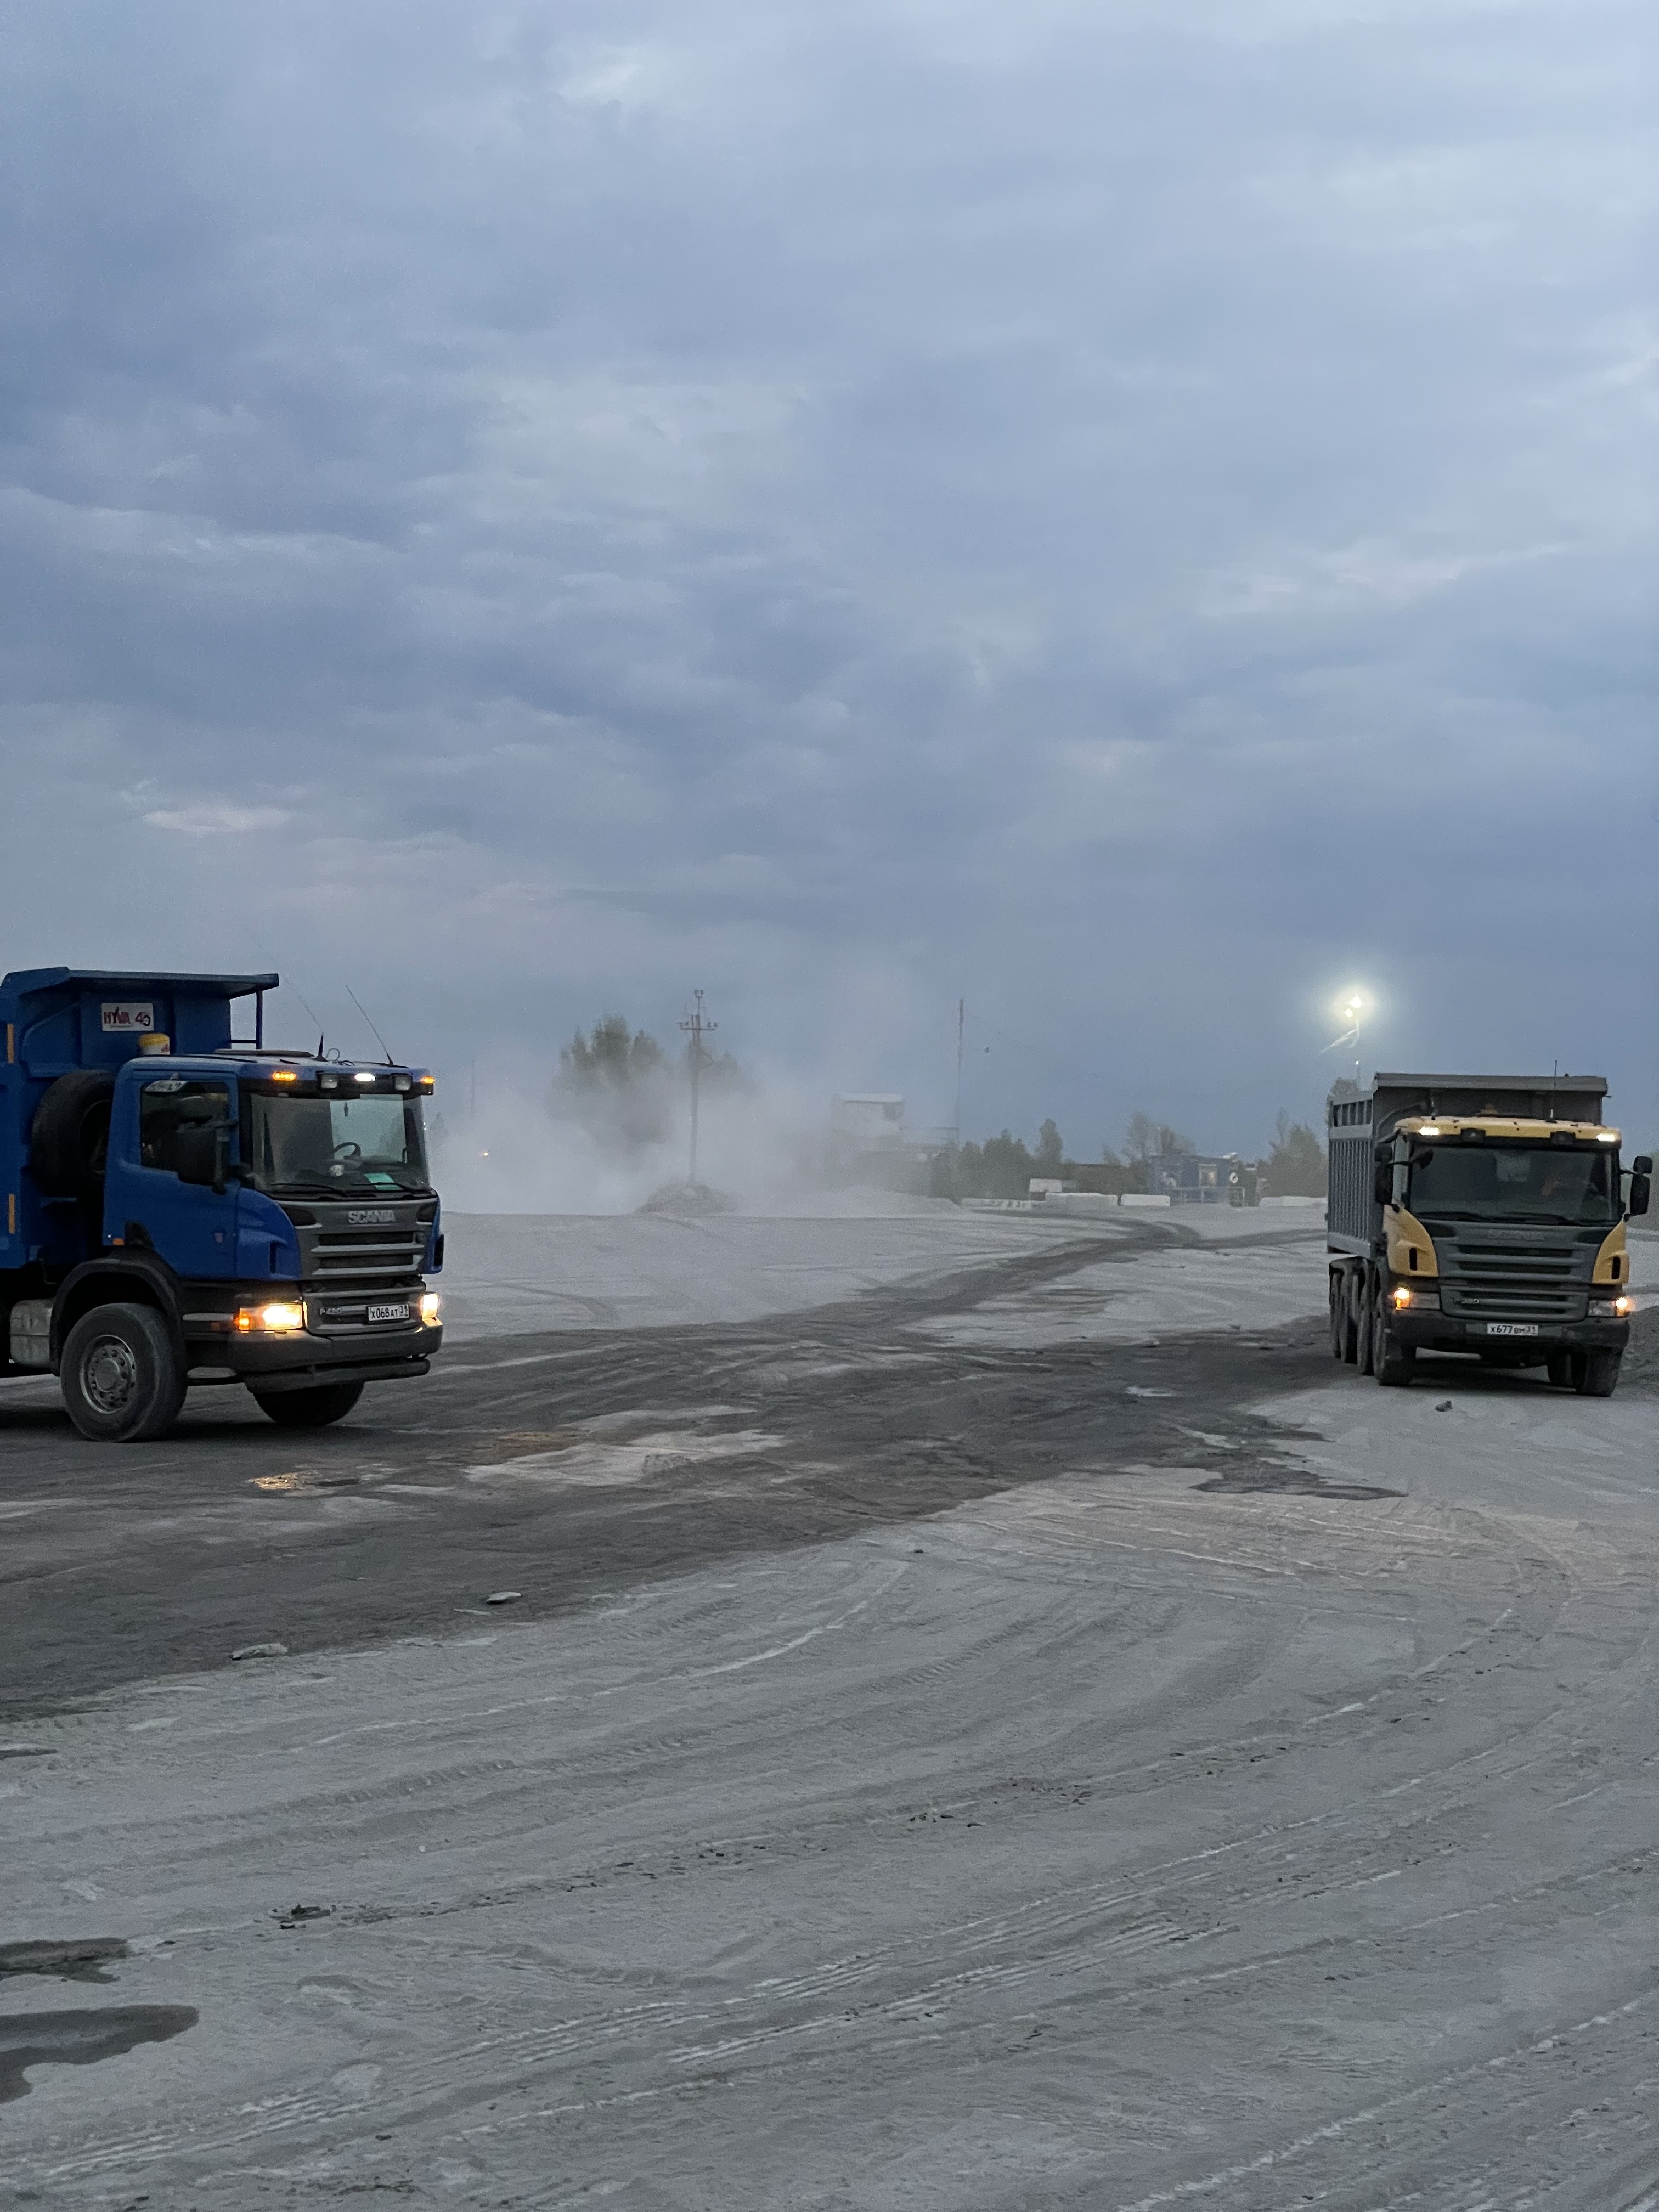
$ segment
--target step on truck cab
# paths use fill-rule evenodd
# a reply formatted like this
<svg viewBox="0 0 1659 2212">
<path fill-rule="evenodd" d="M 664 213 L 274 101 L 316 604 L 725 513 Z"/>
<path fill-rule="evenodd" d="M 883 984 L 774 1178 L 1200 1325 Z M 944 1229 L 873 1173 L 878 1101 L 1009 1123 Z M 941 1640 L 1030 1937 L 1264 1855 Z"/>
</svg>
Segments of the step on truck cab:
<svg viewBox="0 0 1659 2212">
<path fill-rule="evenodd" d="M 241 1384 L 281 1426 L 321 1426 L 350 1411 L 366 1382 L 423 1375 L 441 1340 L 438 1295 L 428 1285 L 443 1264 L 442 1217 L 426 1163 L 422 1103 L 434 1086 L 424 1069 L 267 1048 L 263 1001 L 278 976 L 106 973 L 55 968 L 12 973 L 0 986 L 0 1374 L 57 1372 L 71 1421 L 88 1438 L 139 1442 L 167 1432 L 191 1385 Z M 233 1037 L 232 1006 L 253 1000 L 252 1036 Z"/>
<path fill-rule="evenodd" d="M 1332 1100 L 1328 1111 L 1329 1303 L 1332 1352 L 1388 1385 L 1410 1382 L 1419 1350 L 1474 1354 L 1488 1365 L 1546 1367 L 1551 1382 L 1597 1397 L 1613 1395 L 1628 1334 L 1632 1303 L 1626 1219 L 1647 1212 L 1652 1160 L 1643 1155 L 1621 1171 L 1620 1132 L 1603 1121 L 1607 1085 L 1603 1078 L 1377 1073 L 1370 1091 Z"/>
</svg>

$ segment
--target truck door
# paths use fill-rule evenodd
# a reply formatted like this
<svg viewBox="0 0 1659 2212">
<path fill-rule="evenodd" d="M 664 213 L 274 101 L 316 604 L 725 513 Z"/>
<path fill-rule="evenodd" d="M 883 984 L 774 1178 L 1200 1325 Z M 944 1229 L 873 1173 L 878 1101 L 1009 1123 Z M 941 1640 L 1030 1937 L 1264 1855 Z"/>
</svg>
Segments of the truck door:
<svg viewBox="0 0 1659 2212">
<path fill-rule="evenodd" d="M 236 1272 L 237 1183 L 228 1178 L 222 1192 L 213 1189 L 216 1172 L 235 1159 L 234 1111 L 230 1083 L 224 1078 L 196 1078 L 164 1074 L 139 1081 L 136 1115 L 124 1100 L 113 1117 L 106 1181 L 106 1230 L 110 1236 L 147 1243 L 183 1278 L 231 1277 Z"/>
</svg>

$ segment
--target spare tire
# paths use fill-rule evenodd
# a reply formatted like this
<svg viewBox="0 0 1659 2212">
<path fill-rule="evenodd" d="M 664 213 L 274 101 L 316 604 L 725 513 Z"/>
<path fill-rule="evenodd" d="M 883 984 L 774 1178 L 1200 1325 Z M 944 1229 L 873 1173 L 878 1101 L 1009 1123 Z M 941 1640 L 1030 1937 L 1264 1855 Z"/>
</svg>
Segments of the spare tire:
<svg viewBox="0 0 1659 2212">
<path fill-rule="evenodd" d="M 104 1176 L 114 1075 L 106 1069 L 80 1069 L 62 1075 L 48 1088 L 35 1113 L 30 1132 L 28 1166 L 36 1186 L 47 1196 L 86 1200 L 98 1196 Z"/>
</svg>

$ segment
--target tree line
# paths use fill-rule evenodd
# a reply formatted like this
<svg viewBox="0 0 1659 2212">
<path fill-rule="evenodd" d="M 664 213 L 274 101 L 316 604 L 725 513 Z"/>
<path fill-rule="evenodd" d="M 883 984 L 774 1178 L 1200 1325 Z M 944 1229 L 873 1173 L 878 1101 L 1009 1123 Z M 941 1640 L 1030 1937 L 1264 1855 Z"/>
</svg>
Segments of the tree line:
<svg viewBox="0 0 1659 2212">
<path fill-rule="evenodd" d="M 1024 1196 L 1033 1178 L 1057 1179 L 1083 1190 L 1114 1195 L 1146 1191 L 1151 1163 L 1159 1157 L 1194 1155 L 1196 1147 L 1187 1135 L 1139 1110 L 1127 1126 L 1121 1152 L 1105 1146 L 1097 1162 L 1068 1158 L 1060 1133 L 1052 1117 L 1042 1121 L 1034 1150 L 1006 1129 L 981 1144 L 969 1142 L 940 1154 L 935 1161 L 932 1188 L 936 1196 L 1013 1199 Z M 1264 1158 L 1248 1165 L 1263 1194 L 1323 1196 L 1326 1187 L 1325 1155 L 1316 1132 L 1280 1109 L 1272 1146 Z"/>
<path fill-rule="evenodd" d="M 670 1139 L 690 1079 L 694 1040 L 672 1054 L 651 1034 L 614 1012 L 600 1018 L 588 1032 L 579 1028 L 562 1051 L 551 1103 L 559 1116 L 576 1121 L 604 1150 L 623 1156 L 640 1153 Z M 937 1156 L 931 1184 L 935 1195 L 956 1197 L 1024 1198 L 1033 1178 L 1059 1179 L 1082 1190 L 1113 1195 L 1146 1190 L 1150 1163 L 1159 1157 L 1193 1155 L 1197 1148 L 1184 1133 L 1138 1109 L 1126 1126 L 1121 1151 L 1106 1145 L 1097 1161 L 1070 1158 L 1054 1120 L 1043 1120 L 1033 1148 L 1006 1129 L 981 1143 L 967 1142 Z M 1315 1131 L 1279 1111 L 1273 1145 L 1264 1160 L 1251 1164 L 1261 1190 L 1280 1195 L 1322 1195 L 1325 1188 L 1325 1156 Z M 699 1077 L 704 1097 L 740 1092 L 750 1084 L 734 1056 L 700 1047 Z"/>
<path fill-rule="evenodd" d="M 701 1091 L 705 1097 L 741 1091 L 748 1082 L 736 1059 L 689 1037 L 683 1053 L 671 1054 L 647 1030 L 632 1029 L 626 1017 L 619 1013 L 604 1016 L 587 1034 L 579 1028 L 562 1053 L 551 1103 L 557 1115 L 576 1121 L 603 1149 L 621 1155 L 636 1154 L 664 1143 L 674 1133 L 677 1109 L 689 1090 L 696 1052 Z"/>
</svg>

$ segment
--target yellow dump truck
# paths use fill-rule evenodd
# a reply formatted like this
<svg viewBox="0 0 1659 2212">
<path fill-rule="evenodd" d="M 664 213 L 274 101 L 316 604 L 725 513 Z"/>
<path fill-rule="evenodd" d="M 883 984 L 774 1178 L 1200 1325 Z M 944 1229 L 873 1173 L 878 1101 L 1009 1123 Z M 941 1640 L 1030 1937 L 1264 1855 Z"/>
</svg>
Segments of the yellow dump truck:
<svg viewBox="0 0 1659 2212">
<path fill-rule="evenodd" d="M 1600 1077 L 1527 1077 L 1377 1073 L 1369 1091 L 1333 1100 L 1328 1112 L 1329 1302 L 1332 1353 L 1388 1386 L 1410 1383 L 1421 1351 L 1473 1355 L 1489 1365 L 1546 1368 L 1552 1383 L 1595 1397 L 1613 1395 L 1628 1337 L 1632 1301 L 1626 1220 L 1647 1212 L 1652 1163 L 1645 1155 L 1621 1168 L 1620 1131 L 1604 1121 L 1607 1081 Z"/>
</svg>

